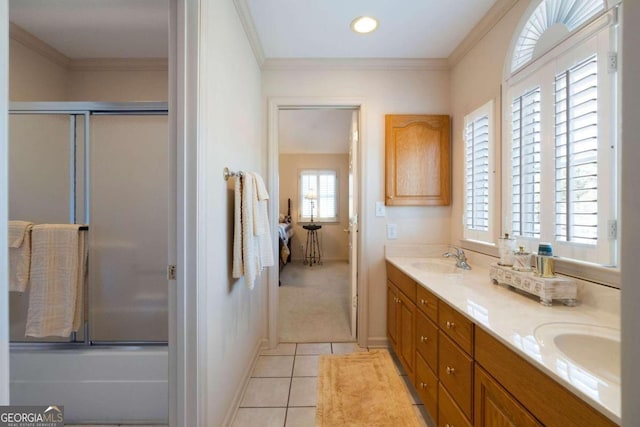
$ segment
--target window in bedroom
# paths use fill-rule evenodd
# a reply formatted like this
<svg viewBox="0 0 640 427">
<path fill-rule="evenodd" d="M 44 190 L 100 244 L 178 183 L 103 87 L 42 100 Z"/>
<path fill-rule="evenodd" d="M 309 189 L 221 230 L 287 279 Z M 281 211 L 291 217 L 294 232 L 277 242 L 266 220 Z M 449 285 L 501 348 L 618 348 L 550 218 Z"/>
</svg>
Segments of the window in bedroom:
<svg viewBox="0 0 640 427">
<path fill-rule="evenodd" d="M 494 214 L 497 210 L 492 206 L 495 195 L 494 172 L 494 138 L 493 101 L 491 101 L 464 117 L 465 159 L 465 185 L 464 238 L 492 244 L 495 242 L 494 229 Z"/>
<path fill-rule="evenodd" d="M 310 222 L 313 213 L 313 222 L 338 222 L 338 182 L 336 170 L 327 169 L 315 170 L 306 169 L 299 172 L 299 222 Z"/>
<path fill-rule="evenodd" d="M 607 10 L 604 0 L 542 0 L 524 25 L 514 49 L 505 102 L 509 109 L 505 116 L 505 141 L 502 154 L 507 161 L 504 190 L 508 192 L 502 199 L 507 217 L 505 223 L 512 228 L 505 230 L 534 250 L 541 241 L 552 243 L 556 256 L 610 266 L 616 264 L 617 235 L 609 231 L 617 226 L 616 212 L 619 201 L 616 184 L 617 178 L 617 98 L 618 74 L 615 66 L 616 56 L 617 9 Z"/>
</svg>

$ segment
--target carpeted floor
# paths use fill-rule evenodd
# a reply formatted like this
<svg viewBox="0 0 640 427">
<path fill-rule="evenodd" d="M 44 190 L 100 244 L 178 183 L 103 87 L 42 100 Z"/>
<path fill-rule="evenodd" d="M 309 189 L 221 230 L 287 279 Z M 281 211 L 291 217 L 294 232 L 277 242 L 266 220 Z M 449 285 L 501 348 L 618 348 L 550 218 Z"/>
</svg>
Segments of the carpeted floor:
<svg viewBox="0 0 640 427">
<path fill-rule="evenodd" d="M 280 274 L 281 285 L 279 289 L 279 325 L 281 342 L 338 342 L 353 341 L 350 329 L 350 288 L 349 279 L 350 267 L 347 262 L 326 262 L 322 265 L 306 266 L 299 262 L 293 262 L 285 267 Z"/>
</svg>

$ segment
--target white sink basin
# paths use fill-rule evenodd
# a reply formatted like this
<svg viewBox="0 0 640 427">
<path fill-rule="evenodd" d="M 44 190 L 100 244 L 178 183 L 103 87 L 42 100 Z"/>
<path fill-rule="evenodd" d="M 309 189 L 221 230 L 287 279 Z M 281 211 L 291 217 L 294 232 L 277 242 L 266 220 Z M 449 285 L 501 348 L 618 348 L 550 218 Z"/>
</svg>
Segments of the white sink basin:
<svg viewBox="0 0 640 427">
<path fill-rule="evenodd" d="M 432 273 L 444 274 L 448 274 L 461 273 L 462 269 L 458 269 L 452 261 L 442 259 L 434 258 L 429 258 L 418 262 L 414 262 L 410 265 L 413 267 L 420 270 Z"/>
<path fill-rule="evenodd" d="M 620 333 L 617 329 L 585 324 L 556 322 L 544 324 L 537 327 L 534 333 L 535 338 L 541 346 L 554 348 L 570 361 L 576 365 L 609 382 L 620 383 L 621 370 Z"/>
</svg>

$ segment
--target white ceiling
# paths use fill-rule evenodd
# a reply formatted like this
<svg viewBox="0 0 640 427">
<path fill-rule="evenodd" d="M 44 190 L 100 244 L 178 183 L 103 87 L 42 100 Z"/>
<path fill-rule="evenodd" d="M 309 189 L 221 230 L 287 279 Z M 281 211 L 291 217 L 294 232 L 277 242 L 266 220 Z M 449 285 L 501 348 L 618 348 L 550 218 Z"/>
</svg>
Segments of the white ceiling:
<svg viewBox="0 0 640 427">
<path fill-rule="evenodd" d="M 457 46 L 497 0 L 274 0 L 245 0 L 248 4 L 266 58 L 447 58 Z M 379 28 L 371 34 L 361 35 L 351 31 L 350 24 L 353 19 L 365 15 L 376 17 L 380 23 Z"/>
<path fill-rule="evenodd" d="M 349 153 L 349 140 L 351 124 L 352 110 L 340 109 L 305 109 L 303 110 L 281 110 L 278 117 L 279 123 L 279 152 L 283 154 L 300 153 L 310 154 Z"/>
<path fill-rule="evenodd" d="M 228 0 L 236 2 L 247 6 L 266 58 L 446 58 L 497 0 Z M 166 57 L 168 42 L 168 0 L 9 0 L 10 20 L 71 58 L 132 58 Z M 380 20 L 380 26 L 373 34 L 361 35 L 353 33 L 349 26 L 354 17 L 371 14 Z"/>
</svg>

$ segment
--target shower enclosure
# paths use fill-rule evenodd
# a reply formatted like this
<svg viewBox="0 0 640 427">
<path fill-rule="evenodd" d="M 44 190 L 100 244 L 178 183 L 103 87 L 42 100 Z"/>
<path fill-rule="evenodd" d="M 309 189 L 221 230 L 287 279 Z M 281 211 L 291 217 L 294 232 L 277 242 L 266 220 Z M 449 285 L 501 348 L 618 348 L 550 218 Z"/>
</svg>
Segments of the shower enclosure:
<svg viewBox="0 0 640 427">
<path fill-rule="evenodd" d="M 46 397 L 64 405 L 68 421 L 166 421 L 167 388 L 168 290 L 168 260 L 171 224 L 170 206 L 172 182 L 168 133 L 167 103 L 128 103 L 40 102 L 35 103 L 11 103 L 9 121 L 9 214 L 11 220 L 25 220 L 37 223 L 79 223 L 88 225 L 89 264 L 83 315 L 83 328 L 67 337 L 30 338 L 25 336 L 29 292 L 10 294 L 10 324 L 12 377 L 11 382 L 12 404 L 44 404 Z M 92 408 L 85 396 L 93 393 L 106 394 L 121 407 Z M 51 363 L 57 368 L 50 378 L 30 376 L 34 366 Z"/>
</svg>

